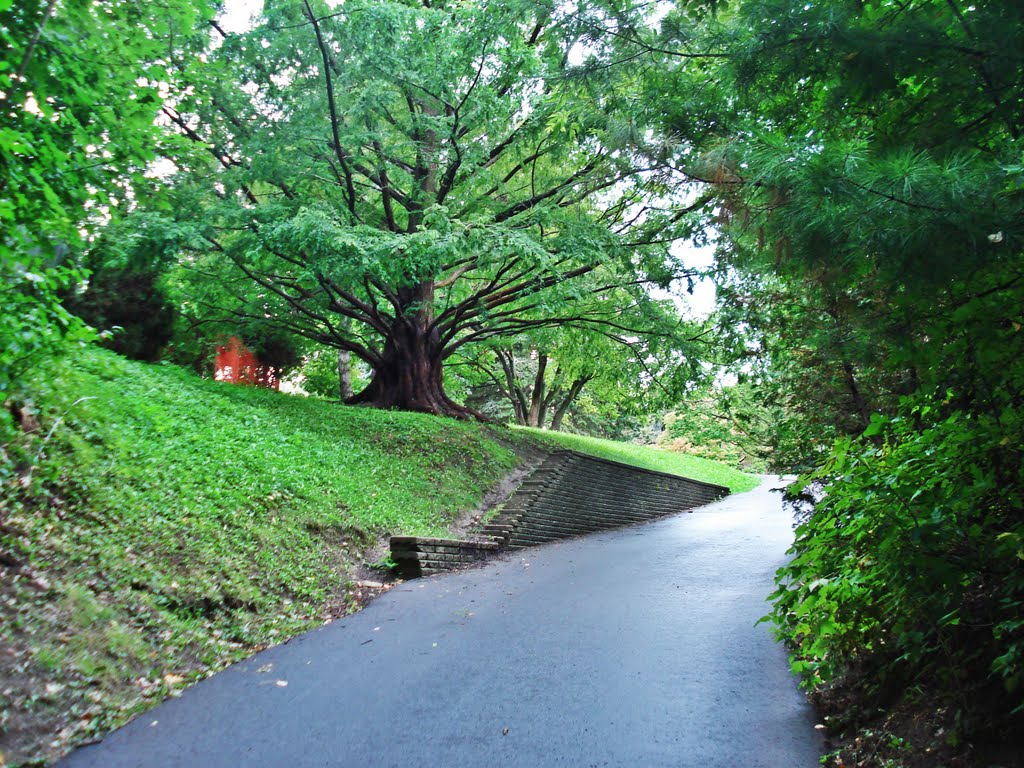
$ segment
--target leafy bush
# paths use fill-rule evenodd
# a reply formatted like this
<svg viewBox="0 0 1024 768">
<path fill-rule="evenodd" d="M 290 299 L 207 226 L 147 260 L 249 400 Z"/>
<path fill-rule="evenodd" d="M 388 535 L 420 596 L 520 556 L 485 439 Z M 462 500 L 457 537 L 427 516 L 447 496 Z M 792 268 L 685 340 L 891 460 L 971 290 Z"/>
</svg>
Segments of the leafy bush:
<svg viewBox="0 0 1024 768">
<path fill-rule="evenodd" d="M 840 440 L 829 461 L 803 482 L 824 481 L 824 494 L 809 518 L 797 528 L 793 559 L 780 572 L 772 618 L 796 650 L 793 667 L 813 683 L 835 680 L 854 670 L 871 670 L 875 693 L 896 692 L 917 683 L 948 698 L 968 727 L 1004 726 L 1024 708 L 1024 523 L 1019 512 L 1024 506 L 1020 473 L 1024 440 L 1024 411 L 1012 405 L 995 414 L 969 414 L 949 407 L 947 402 L 906 402 L 900 416 L 890 419 L 876 418 L 862 440 Z"/>
</svg>

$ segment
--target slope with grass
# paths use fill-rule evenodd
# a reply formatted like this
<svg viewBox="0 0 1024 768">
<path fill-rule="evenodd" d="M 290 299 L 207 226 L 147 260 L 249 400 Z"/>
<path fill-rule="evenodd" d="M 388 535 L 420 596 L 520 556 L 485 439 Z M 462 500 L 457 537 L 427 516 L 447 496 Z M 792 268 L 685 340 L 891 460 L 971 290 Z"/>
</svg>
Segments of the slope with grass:
<svg viewBox="0 0 1024 768">
<path fill-rule="evenodd" d="M 421 415 L 343 407 L 333 403 L 205 381 L 175 367 L 132 363 L 107 352 L 90 349 L 39 372 L 21 422 L 31 432 L 12 435 L 0 448 L 0 595 L 4 620 L 0 625 L 0 764 L 45 763 L 73 744 L 102 733 L 202 676 L 355 607 L 353 576 L 378 538 L 391 534 L 441 535 L 520 462 L 520 455 L 539 446 L 536 435 Z M 742 489 L 747 479 L 709 462 L 669 467 L 656 452 L 590 440 L 570 447 Z"/>
<path fill-rule="evenodd" d="M 346 582 L 370 543 L 388 533 L 441 534 L 454 514 L 475 507 L 486 490 L 519 462 L 515 452 L 478 427 L 419 415 L 338 407 L 329 403 L 203 381 L 178 368 L 131 363 L 106 352 L 89 350 L 64 366 L 41 373 L 33 391 L 40 430 L 5 446 L 4 491 L 0 506 L 4 615 L 0 637 L 5 653 L 0 671 L 0 739 L 9 760 L 57 754 L 65 743 L 101 732 L 195 677 L 322 621 L 326 604 L 344 612 Z"/>
</svg>

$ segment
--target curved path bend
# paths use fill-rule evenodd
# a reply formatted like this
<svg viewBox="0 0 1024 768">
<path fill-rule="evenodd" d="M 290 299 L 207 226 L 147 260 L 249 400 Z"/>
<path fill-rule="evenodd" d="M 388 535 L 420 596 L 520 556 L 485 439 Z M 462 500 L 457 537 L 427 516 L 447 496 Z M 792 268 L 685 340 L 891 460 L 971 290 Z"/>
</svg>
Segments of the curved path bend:
<svg viewBox="0 0 1024 768">
<path fill-rule="evenodd" d="M 153 767 L 232 768 L 523 766 L 601 766 L 687 768 L 813 768 L 822 750 L 812 713 L 789 674 L 785 654 L 758 618 L 768 610 L 764 600 L 792 537 L 791 522 L 769 480 L 758 490 L 652 523 L 525 550 L 471 570 L 401 584 L 358 613 L 259 654 L 195 686 L 94 745 L 77 750 L 59 764 L 65 768 L 140 766 Z"/>
</svg>

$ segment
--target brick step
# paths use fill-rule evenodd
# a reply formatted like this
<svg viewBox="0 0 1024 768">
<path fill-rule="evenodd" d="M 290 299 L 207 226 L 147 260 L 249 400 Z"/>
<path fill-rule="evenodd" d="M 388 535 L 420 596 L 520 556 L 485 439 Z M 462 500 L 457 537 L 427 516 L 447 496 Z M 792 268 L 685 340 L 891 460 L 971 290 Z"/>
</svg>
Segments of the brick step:
<svg viewBox="0 0 1024 768">
<path fill-rule="evenodd" d="M 596 473 L 571 473 L 561 478 L 561 485 L 575 485 L 608 487 L 637 485 L 637 478 L 626 474 L 618 476 L 594 472 Z M 696 494 L 713 496 L 718 492 L 713 488 L 682 482 L 645 482 L 643 488 L 645 493 L 653 495 L 676 494 Z"/>
<path fill-rule="evenodd" d="M 650 498 L 672 498 L 685 497 L 702 498 L 713 495 L 709 492 L 705 493 L 703 489 L 687 487 L 659 489 L 638 485 L 635 480 L 631 481 L 624 480 L 620 481 L 610 480 L 606 478 L 583 478 L 563 478 L 558 484 L 548 486 L 548 491 L 582 493 L 589 495 L 602 495 L 617 499 L 629 498 L 634 494 Z"/>
<path fill-rule="evenodd" d="M 462 547 L 438 546 L 398 547 L 392 548 L 393 556 L 397 559 L 411 559 L 425 555 L 437 554 L 460 555 L 479 558 L 484 557 L 498 549 L 497 545 L 492 541 L 466 541 Z"/>
<path fill-rule="evenodd" d="M 539 521 L 536 525 L 532 525 L 521 528 L 510 536 L 510 540 L 515 540 L 527 536 L 538 534 L 548 535 L 553 534 L 557 535 L 561 534 L 569 536 L 583 534 L 620 526 L 616 525 L 586 524 L 578 524 L 556 521 Z"/>
<path fill-rule="evenodd" d="M 680 511 L 676 509 L 668 510 L 646 510 L 642 512 L 619 508 L 603 508 L 593 505 L 545 504 L 538 504 L 527 519 L 532 520 L 542 517 L 562 519 L 572 518 L 582 520 L 598 519 L 621 522 L 625 524 L 629 524 Z"/>
<path fill-rule="evenodd" d="M 496 542 L 501 541 L 505 541 L 514 533 L 514 529 L 509 529 L 508 531 L 500 532 L 483 532 L 482 535 L 489 537 L 490 540 Z"/>
<path fill-rule="evenodd" d="M 563 478 L 558 488 L 576 488 L 584 492 L 595 493 L 605 489 L 612 497 L 621 497 L 623 488 L 637 487 L 636 478 L 617 478 L 604 475 L 575 475 Z M 708 498 L 716 496 L 714 490 L 684 485 L 678 485 L 652 486 L 648 484 L 637 490 L 648 497 L 671 497 L 688 496 L 696 498 Z"/>
<path fill-rule="evenodd" d="M 468 563 L 477 562 L 486 558 L 462 554 L 426 553 L 422 553 L 418 556 L 411 556 L 406 552 L 404 557 L 398 553 L 394 553 L 392 557 L 398 563 L 411 565 L 415 563 L 425 564 L 432 563 L 438 564 L 445 563 L 455 564 L 460 563 Z"/>
<path fill-rule="evenodd" d="M 514 530 L 518 526 L 512 525 L 503 526 L 497 525 L 487 525 L 480 529 L 481 534 L 490 536 L 499 535 L 506 535 Z"/>
<path fill-rule="evenodd" d="M 635 505 L 607 500 L 595 499 L 578 499 L 553 497 L 539 500 L 530 511 L 531 514 L 542 508 L 557 512 L 565 511 L 567 514 L 573 511 L 590 510 L 599 513 L 629 517 L 647 517 L 682 511 L 686 506 L 675 504 L 639 504 Z"/>
<path fill-rule="evenodd" d="M 629 527 L 628 525 L 617 524 L 613 525 L 578 525 L 550 523 L 543 525 L 533 526 L 516 532 L 509 537 L 510 542 L 526 537 L 535 535 L 574 536 L 618 528 Z"/>
<path fill-rule="evenodd" d="M 681 511 L 707 502 L 702 501 L 676 500 L 635 500 L 630 503 L 612 499 L 592 498 L 582 495 L 575 495 L 571 493 L 551 493 L 539 498 L 532 508 L 534 510 L 541 506 L 559 509 L 587 508 L 632 516 L 654 516 Z"/>
<path fill-rule="evenodd" d="M 641 519 L 634 519 L 626 517 L 596 514 L 587 514 L 549 513 L 538 509 L 528 522 L 518 527 L 515 531 L 528 530 L 540 526 L 551 527 L 570 526 L 581 527 L 593 530 L 624 525 L 632 525 L 639 522 L 645 522 L 647 518 Z"/>
</svg>

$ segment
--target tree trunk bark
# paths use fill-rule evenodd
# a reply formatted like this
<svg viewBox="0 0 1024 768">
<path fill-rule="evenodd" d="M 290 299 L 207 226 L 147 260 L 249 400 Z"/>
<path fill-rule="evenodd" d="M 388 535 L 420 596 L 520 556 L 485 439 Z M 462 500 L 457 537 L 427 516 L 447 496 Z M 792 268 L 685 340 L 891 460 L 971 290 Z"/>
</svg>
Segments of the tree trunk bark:
<svg viewBox="0 0 1024 768">
<path fill-rule="evenodd" d="M 444 391 L 442 376 L 443 351 L 437 331 L 430 329 L 430 316 L 425 311 L 398 317 L 393 324 L 383 349 L 380 362 L 374 367 L 372 379 L 365 389 L 346 402 L 355 405 L 366 405 L 379 408 L 422 412 L 464 419 L 485 419 L 480 414 L 451 400 Z"/>
<path fill-rule="evenodd" d="M 560 431 L 564 417 L 570 407 L 582 390 L 586 383 L 590 380 L 589 377 L 583 377 L 574 381 L 564 400 L 558 406 L 553 416 L 550 429 L 553 431 Z"/>
<path fill-rule="evenodd" d="M 505 394 L 512 406 L 516 425 L 523 426 L 527 425 L 527 407 L 525 394 L 518 381 L 515 369 L 515 358 L 513 352 L 497 348 L 494 353 L 502 368 L 505 376 L 507 389 Z"/>
<path fill-rule="evenodd" d="M 547 367 L 548 357 L 541 353 L 538 358 L 538 368 L 531 396 L 531 403 L 527 421 L 528 426 L 539 428 L 543 428 L 544 414 L 545 372 Z"/>
<path fill-rule="evenodd" d="M 344 350 L 338 350 L 338 361 L 339 389 L 341 400 L 346 401 L 353 397 L 353 391 L 351 381 L 351 356 L 349 352 Z"/>
</svg>

